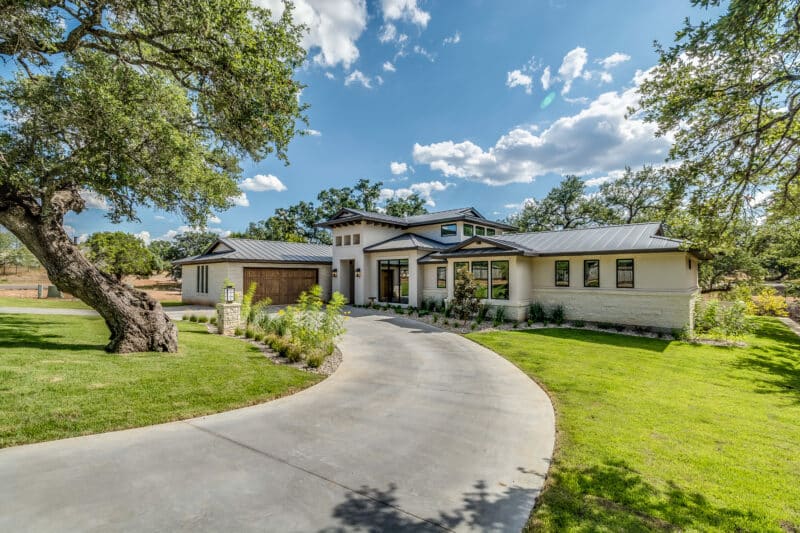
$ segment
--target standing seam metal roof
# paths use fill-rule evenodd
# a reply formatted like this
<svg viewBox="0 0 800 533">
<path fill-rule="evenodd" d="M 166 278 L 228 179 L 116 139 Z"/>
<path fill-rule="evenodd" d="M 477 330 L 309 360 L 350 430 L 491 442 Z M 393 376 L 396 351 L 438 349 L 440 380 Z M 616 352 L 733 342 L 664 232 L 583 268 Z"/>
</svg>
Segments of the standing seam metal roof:
<svg viewBox="0 0 800 533">
<path fill-rule="evenodd" d="M 173 263 L 180 264 L 208 262 L 233 261 L 278 262 L 285 263 L 332 263 L 332 247 L 328 245 L 245 239 L 229 238 L 221 238 L 212 245 L 207 251 L 200 255 L 182 259 Z M 220 243 L 228 247 L 232 251 L 210 251 L 217 248 Z"/>
</svg>

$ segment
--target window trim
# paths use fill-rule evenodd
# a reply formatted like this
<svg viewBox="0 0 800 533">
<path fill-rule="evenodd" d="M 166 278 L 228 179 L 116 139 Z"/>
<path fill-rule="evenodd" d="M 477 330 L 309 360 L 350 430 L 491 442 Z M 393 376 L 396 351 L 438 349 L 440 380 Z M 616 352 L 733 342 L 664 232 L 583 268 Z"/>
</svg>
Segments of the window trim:
<svg viewBox="0 0 800 533">
<path fill-rule="evenodd" d="M 489 276 L 489 289 L 488 294 L 490 300 L 497 300 L 506 301 L 510 300 L 510 292 L 511 288 L 510 277 L 511 269 L 509 260 L 505 259 L 505 260 L 490 261 Z M 506 278 L 505 280 L 507 289 L 505 298 L 499 297 L 495 298 L 493 294 L 494 284 L 494 263 L 506 263 Z"/>
<path fill-rule="evenodd" d="M 352 235 L 352 244 L 355 245 L 360 245 L 360 234 L 357 233 Z"/>
<path fill-rule="evenodd" d="M 584 260 L 584 264 L 583 283 L 584 288 L 600 288 L 600 259 L 588 259 Z M 587 268 L 590 263 L 597 263 L 597 285 L 587 285 L 587 273 L 588 272 Z"/>
<path fill-rule="evenodd" d="M 452 237 L 458 235 L 458 228 L 457 224 L 453 223 L 443 224 L 440 227 L 440 237 Z"/>
<path fill-rule="evenodd" d="M 496 230 L 493 228 L 488 228 L 487 226 L 486 231 L 486 236 L 495 236 L 496 234 Z"/>
<path fill-rule="evenodd" d="M 335 246 L 342 246 L 342 237 L 343 236 L 339 235 L 335 237 Z"/>
<path fill-rule="evenodd" d="M 484 281 L 484 278 L 478 278 L 475 274 L 475 265 L 486 264 L 486 276 L 485 280 L 486 284 L 486 295 L 483 297 L 478 297 L 478 299 L 490 299 L 491 294 L 490 291 L 491 271 L 490 266 L 490 261 L 487 260 L 483 261 L 470 261 L 470 271 L 476 281 Z"/>
<path fill-rule="evenodd" d="M 473 224 L 465 224 L 467 223 L 463 224 L 462 232 L 463 236 L 467 237 L 471 237 L 475 235 L 475 231 L 474 226 Z M 469 228 L 469 233 L 467 232 L 467 228 Z"/>
<path fill-rule="evenodd" d="M 436 267 L 436 289 L 447 289 L 447 267 Z"/>
<path fill-rule="evenodd" d="M 554 276 L 554 285 L 557 287 L 570 287 L 570 272 L 571 266 L 569 260 L 556 260 L 554 263 L 555 267 Z M 562 263 L 566 263 L 566 282 L 559 281 L 558 277 L 559 269 L 559 264 L 564 264 Z"/>
<path fill-rule="evenodd" d="M 635 262 L 633 258 L 617 258 L 616 261 L 616 288 L 635 288 Z M 631 277 L 630 286 L 626 285 L 620 285 L 620 281 L 619 277 L 620 271 L 620 261 L 630 261 L 630 269 Z"/>
</svg>

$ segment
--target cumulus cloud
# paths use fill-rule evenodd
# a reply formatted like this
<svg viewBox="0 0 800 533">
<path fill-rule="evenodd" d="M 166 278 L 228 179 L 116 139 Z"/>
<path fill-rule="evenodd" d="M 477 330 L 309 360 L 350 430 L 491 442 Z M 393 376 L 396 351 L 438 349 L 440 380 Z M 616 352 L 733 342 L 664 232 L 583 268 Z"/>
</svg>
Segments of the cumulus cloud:
<svg viewBox="0 0 800 533">
<path fill-rule="evenodd" d="M 247 178 L 241 183 L 240 188 L 244 190 L 259 192 L 272 190 L 279 192 L 284 191 L 288 188 L 275 176 L 270 174 L 264 175 L 259 174 L 251 178 Z"/>
<path fill-rule="evenodd" d="M 637 117 L 626 118 L 627 109 L 639 103 L 636 86 L 620 92 L 608 92 L 600 95 L 577 114 L 559 118 L 538 134 L 526 129 L 514 128 L 498 140 L 495 145 L 485 150 L 471 141 L 455 142 L 451 140 L 425 145 L 415 144 L 413 150 L 414 162 L 426 165 L 448 177 L 456 177 L 493 185 L 500 185 L 516 182 L 531 182 L 535 177 L 551 173 L 567 173 L 584 174 L 596 172 L 606 172 L 622 168 L 626 165 L 637 166 L 663 161 L 667 156 L 672 139 L 668 136 L 656 138 L 656 125 L 645 122 Z"/>
<path fill-rule="evenodd" d="M 320 136 L 322 135 L 320 131 L 315 129 L 308 129 L 304 131 L 306 132 L 305 133 L 310 136 Z"/>
<path fill-rule="evenodd" d="M 586 49 L 582 47 L 576 47 L 565 55 L 559 68 L 558 72 L 560 78 L 564 81 L 564 85 L 562 89 L 562 94 L 567 94 L 571 90 L 572 82 L 577 78 L 583 76 L 583 70 L 588 58 Z"/>
<path fill-rule="evenodd" d="M 603 184 L 609 182 L 614 181 L 624 175 L 624 170 L 613 170 L 604 175 L 584 180 L 585 185 L 588 187 L 598 187 Z"/>
<path fill-rule="evenodd" d="M 403 162 L 394 162 L 394 161 L 390 163 L 390 170 L 393 175 L 398 175 L 406 173 L 408 170 L 408 165 Z"/>
<path fill-rule="evenodd" d="M 603 59 L 598 61 L 605 69 L 609 69 L 614 67 L 622 63 L 630 60 L 631 56 L 620 52 L 616 52 L 611 55 Z"/>
<path fill-rule="evenodd" d="M 295 22 L 307 25 L 308 31 L 302 41 L 303 48 L 320 50 L 313 57 L 314 62 L 323 66 L 331 67 L 341 63 L 346 69 L 358 59 L 359 53 L 356 42 L 367 26 L 367 9 L 365 0 L 294 0 L 294 8 L 293 17 Z M 256 4 L 271 10 L 274 16 L 278 17 L 283 13 L 284 7 L 282 0 L 256 0 Z"/>
<path fill-rule="evenodd" d="M 447 37 L 443 39 L 443 45 L 457 44 L 459 43 L 461 39 L 461 35 L 459 31 L 457 31 L 451 36 Z"/>
<path fill-rule="evenodd" d="M 336 78 L 334 74 L 330 72 L 325 72 L 325 77 L 330 80 L 335 80 Z"/>
<path fill-rule="evenodd" d="M 417 0 L 382 0 L 381 3 L 384 21 L 402 20 L 412 23 L 423 28 L 426 27 L 430 19 L 430 14 L 420 9 L 417 4 Z"/>
<path fill-rule="evenodd" d="M 243 207 L 247 207 L 250 205 L 249 200 L 245 193 L 243 191 L 240 195 L 230 198 L 230 199 L 235 206 Z"/>
<path fill-rule="evenodd" d="M 382 67 L 384 71 L 389 72 L 396 72 L 396 67 L 389 61 L 385 61 L 387 62 L 384 62 Z"/>
<path fill-rule="evenodd" d="M 551 85 L 551 71 L 549 66 L 544 68 L 544 69 L 540 79 L 542 86 L 544 90 L 548 90 Z"/>
<path fill-rule="evenodd" d="M 208 222 L 214 224 L 219 224 L 221 223 L 221 219 L 217 215 L 213 215 L 208 218 Z"/>
<path fill-rule="evenodd" d="M 381 43 L 385 43 L 395 41 L 397 38 L 397 29 L 395 25 L 390 23 L 388 23 L 382 26 L 378 34 L 378 38 Z"/>
<path fill-rule="evenodd" d="M 197 233 L 203 231 L 214 233 L 223 238 L 228 237 L 232 232 L 229 230 L 225 230 L 221 228 L 217 228 L 209 227 L 204 229 L 194 226 L 182 225 L 175 229 L 170 229 L 156 240 L 166 240 L 168 241 L 173 239 L 177 236 L 184 233 Z"/>
<path fill-rule="evenodd" d="M 533 81 L 531 76 L 524 74 L 521 70 L 517 69 L 507 73 L 506 85 L 510 88 L 519 86 L 524 88 L 527 94 L 531 94 Z"/>
<path fill-rule="evenodd" d="M 526 205 L 532 205 L 536 202 L 534 198 L 525 198 L 522 202 L 516 203 L 509 203 L 504 205 L 504 208 L 511 210 L 519 210 L 523 209 Z"/>
<path fill-rule="evenodd" d="M 151 235 L 149 231 L 144 230 L 134 234 L 134 236 L 143 241 L 145 245 L 149 245 L 151 241 Z"/>
<path fill-rule="evenodd" d="M 424 200 L 426 205 L 430 207 L 435 207 L 436 203 L 432 197 L 433 193 L 444 191 L 451 187 L 455 187 L 455 183 L 443 183 L 439 180 L 435 181 L 415 183 L 406 188 L 392 189 L 385 188 L 381 190 L 380 200 L 386 200 L 394 198 L 405 198 L 414 194 L 418 194 Z"/>
<path fill-rule="evenodd" d="M 97 209 L 107 211 L 110 207 L 106 199 L 97 193 L 90 190 L 86 189 L 80 192 L 80 196 L 84 201 L 86 208 L 91 209 Z"/>
<path fill-rule="evenodd" d="M 345 85 L 349 86 L 353 84 L 359 84 L 368 89 L 372 89 L 372 82 L 371 78 L 362 73 L 360 70 L 353 70 L 345 79 Z"/>
<path fill-rule="evenodd" d="M 614 80 L 611 74 L 607 72 L 601 72 L 599 75 L 601 83 L 610 83 Z"/>
</svg>

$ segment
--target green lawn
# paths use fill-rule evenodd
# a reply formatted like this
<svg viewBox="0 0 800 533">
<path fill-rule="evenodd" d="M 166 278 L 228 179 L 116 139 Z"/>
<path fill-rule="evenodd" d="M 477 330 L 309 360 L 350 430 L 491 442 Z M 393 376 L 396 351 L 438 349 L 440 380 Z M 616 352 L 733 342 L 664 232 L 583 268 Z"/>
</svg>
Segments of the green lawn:
<svg viewBox="0 0 800 533">
<path fill-rule="evenodd" d="M 81 309 L 89 309 L 89 307 L 81 301 L 76 299 L 59 299 L 55 298 L 47 299 L 9 297 L 0 297 L 0 307 L 21 307 L 44 308 L 58 308 Z"/>
<path fill-rule="evenodd" d="M 722 531 L 800 531 L 800 339 L 775 319 L 759 319 L 759 329 L 746 348 L 722 348 L 572 329 L 546 329 L 527 331 L 476 333 L 467 336 L 503 355 L 544 386 L 551 396 L 557 413 L 557 448 L 547 484 L 528 525 L 528 530 L 565 531 L 717 530 Z"/>
<path fill-rule="evenodd" d="M 176 354 L 146 353 L 122 356 L 104 353 L 103 348 L 107 341 L 108 332 L 102 319 L 89 317 L 0 314 L 0 447 L 148 425 L 212 413 L 262 402 L 300 390 L 319 381 L 319 376 L 271 363 L 257 348 L 239 340 L 208 334 L 204 325 L 180 322 L 180 351 Z"/>
</svg>

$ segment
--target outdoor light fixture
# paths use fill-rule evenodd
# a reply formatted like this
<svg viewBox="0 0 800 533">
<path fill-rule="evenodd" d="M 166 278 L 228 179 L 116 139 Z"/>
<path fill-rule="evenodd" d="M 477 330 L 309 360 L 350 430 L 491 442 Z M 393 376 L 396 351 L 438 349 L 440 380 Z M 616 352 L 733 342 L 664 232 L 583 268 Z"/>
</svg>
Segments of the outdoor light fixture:
<svg viewBox="0 0 800 533">
<path fill-rule="evenodd" d="M 235 296 L 235 290 L 234 286 L 227 286 L 224 288 L 224 292 L 225 302 L 229 304 L 234 302 Z"/>
<path fill-rule="evenodd" d="M 361 270 L 360 268 L 356 268 L 355 271 L 355 276 L 360 278 L 361 276 Z"/>
<path fill-rule="evenodd" d="M 338 269 L 334 268 L 331 272 L 333 278 L 336 278 L 338 275 Z"/>
</svg>

